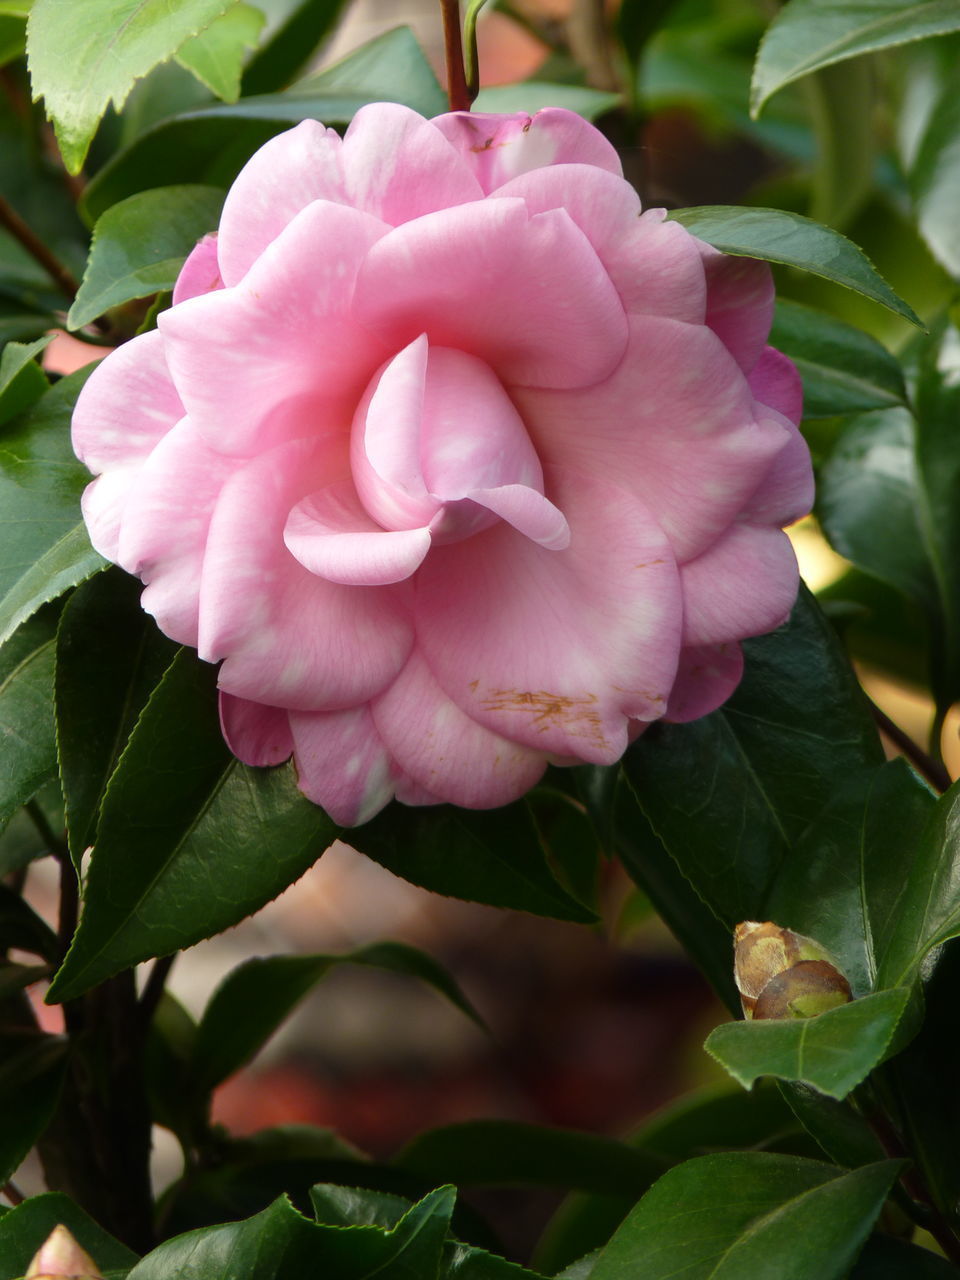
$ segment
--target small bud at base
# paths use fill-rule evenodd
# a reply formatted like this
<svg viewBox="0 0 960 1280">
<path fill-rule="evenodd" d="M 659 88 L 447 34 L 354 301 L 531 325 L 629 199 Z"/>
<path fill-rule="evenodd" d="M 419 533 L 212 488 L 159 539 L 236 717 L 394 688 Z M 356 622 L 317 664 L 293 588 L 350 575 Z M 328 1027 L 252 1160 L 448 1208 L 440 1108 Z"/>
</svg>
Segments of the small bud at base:
<svg viewBox="0 0 960 1280">
<path fill-rule="evenodd" d="M 25 1280 L 104 1280 L 97 1266 L 64 1225 L 59 1224 L 37 1252 L 27 1269 Z"/>
<path fill-rule="evenodd" d="M 828 951 L 813 939 L 770 922 L 745 921 L 736 926 L 734 934 L 734 975 L 745 1017 L 749 1019 L 802 1018 L 811 1017 L 852 1000 L 849 983 Z"/>
</svg>

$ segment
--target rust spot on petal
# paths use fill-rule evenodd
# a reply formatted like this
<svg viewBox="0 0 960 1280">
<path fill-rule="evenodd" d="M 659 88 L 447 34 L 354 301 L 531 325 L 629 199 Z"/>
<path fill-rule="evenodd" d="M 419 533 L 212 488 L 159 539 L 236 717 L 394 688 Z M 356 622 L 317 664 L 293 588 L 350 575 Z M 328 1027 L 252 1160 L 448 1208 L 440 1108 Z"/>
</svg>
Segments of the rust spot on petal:
<svg viewBox="0 0 960 1280">
<path fill-rule="evenodd" d="M 642 569 L 648 567 L 659 565 L 665 563 L 664 558 L 658 558 L 647 561 L 638 563 L 633 566 L 636 569 Z"/>
<path fill-rule="evenodd" d="M 577 698 L 546 691 L 528 691 L 513 689 L 496 689 L 489 692 L 482 703 L 484 709 L 491 711 L 517 712 L 527 714 L 542 733 L 553 727 L 561 727 L 569 736 L 587 739 L 603 749 L 608 747 L 603 731 L 601 716 L 595 708 L 599 699 L 591 693 Z"/>
</svg>

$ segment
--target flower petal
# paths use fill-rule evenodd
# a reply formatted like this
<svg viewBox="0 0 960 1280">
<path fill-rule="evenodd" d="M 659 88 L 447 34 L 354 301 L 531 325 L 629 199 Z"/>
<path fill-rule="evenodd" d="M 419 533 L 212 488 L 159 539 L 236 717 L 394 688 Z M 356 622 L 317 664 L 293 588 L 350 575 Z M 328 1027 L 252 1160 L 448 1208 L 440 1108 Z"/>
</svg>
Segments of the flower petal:
<svg viewBox="0 0 960 1280">
<path fill-rule="evenodd" d="M 682 616 L 679 581 L 669 543 L 642 503 L 613 485 L 556 470 L 546 472 L 547 494 L 565 511 L 571 530 L 571 546 L 564 552 L 547 551 L 502 523 L 466 541 L 433 549 L 418 574 L 416 604 L 417 640 L 441 688 L 473 719 L 509 739 L 544 752 L 605 764 L 617 760 L 627 744 L 627 718 L 654 719 L 662 714 L 675 674 Z"/>
<path fill-rule="evenodd" d="M 467 498 L 487 508 L 527 537 L 549 550 L 560 551 L 568 548 L 571 538 L 569 526 L 563 513 L 538 491 L 525 485 L 514 484 L 470 491 Z"/>
<path fill-rule="evenodd" d="M 289 717 L 300 789 L 309 799 L 323 808 L 339 826 L 353 826 L 368 821 L 390 801 L 394 793 L 393 774 L 389 757 L 379 737 L 368 706 L 359 706 L 336 712 L 292 712 Z"/>
<path fill-rule="evenodd" d="M 709 714 L 723 704 L 733 692 L 742 678 L 744 661 L 740 644 L 724 643 L 700 647 L 684 647 L 681 651 L 677 676 L 664 718 L 670 722 L 685 723 Z"/>
<path fill-rule="evenodd" d="M 699 241 L 707 283 L 707 323 L 722 340 L 745 373 L 751 373 L 764 350 L 772 321 L 775 293 L 771 270 L 766 262 L 725 254 Z"/>
<path fill-rule="evenodd" d="M 218 257 L 224 282 L 229 286 L 237 284 L 259 257 L 301 210 L 318 200 L 347 204 L 339 159 L 341 140 L 337 133 L 313 120 L 306 120 L 265 143 L 248 161 L 234 181 L 227 195 L 220 221 Z"/>
<path fill-rule="evenodd" d="M 608 375 L 620 361 L 628 335 L 621 301 L 588 240 L 561 209 L 529 217 L 523 201 L 494 199 L 426 216 L 392 231 L 372 247 L 359 273 L 355 302 L 359 319 L 380 333 L 388 345 L 396 350 L 426 332 L 432 346 L 452 347 L 486 360 L 504 382 L 568 388 L 592 385 Z"/>
<path fill-rule="evenodd" d="M 460 153 L 434 125 L 410 109 L 396 103 L 376 103 L 362 107 L 354 117 L 344 137 L 341 157 L 348 202 L 394 226 L 433 212 L 480 199 L 484 194 L 474 173 Z"/>
<path fill-rule="evenodd" d="M 287 439 L 312 436 L 326 430 L 347 430 L 362 391 L 388 351 L 351 317 L 352 282 L 369 248 L 382 234 L 384 225 L 357 210 L 318 201 L 298 214 L 262 255 L 238 286 L 191 299 L 163 313 L 158 321 L 172 375 L 192 420 L 214 450 L 242 457 Z"/>
<path fill-rule="evenodd" d="M 491 192 L 519 174 L 552 165 L 576 163 L 594 166 L 622 176 L 622 168 L 615 149 L 599 131 L 577 114 L 562 108 L 546 108 L 531 116 L 524 113 L 509 115 L 458 112 L 435 117 L 432 123 L 454 146 L 471 166 L 485 193 Z"/>
<path fill-rule="evenodd" d="M 282 534 L 291 508 L 327 483 L 343 461 L 331 442 L 295 441 L 274 448 L 240 467 L 225 484 L 213 515 L 204 558 L 200 600 L 199 652 L 208 661 L 224 660 L 220 675 L 220 687 L 238 696 L 279 706 L 304 710 L 338 709 L 357 705 L 382 690 L 403 667 L 412 643 L 412 629 L 398 588 L 345 587 L 314 576 L 286 550 Z"/>
<path fill-rule="evenodd" d="M 280 764 L 291 756 L 294 748 L 288 713 L 282 709 L 235 697 L 221 691 L 219 698 L 220 723 L 223 735 L 232 753 L 243 763 L 253 766 L 268 766 Z"/>
<path fill-rule="evenodd" d="M 491 808 L 516 800 L 538 781 L 546 766 L 546 755 L 506 739 L 477 723 L 450 700 L 436 682 L 421 653 L 415 650 L 397 679 L 371 705 L 372 716 L 381 739 L 399 767 L 434 798 L 468 808 Z"/>
<path fill-rule="evenodd" d="M 223 288 L 218 259 L 218 236 L 213 233 L 203 237 L 189 254 L 178 276 L 172 295 L 172 305 L 176 306 L 187 299 Z"/>
<path fill-rule="evenodd" d="M 749 382 L 754 397 L 765 405 L 774 409 L 795 424 L 799 424 L 802 416 L 803 402 L 803 386 L 801 377 L 792 360 L 772 347 L 766 346 L 750 375 Z"/>
<path fill-rule="evenodd" d="M 81 500 L 81 509 L 91 543 L 96 551 L 110 561 L 117 562 L 119 544 L 120 526 L 129 491 L 140 465 L 134 463 L 127 466 L 118 466 L 106 471 L 85 488 Z"/>
<path fill-rule="evenodd" d="M 787 620 L 796 598 L 799 582 L 796 557 L 789 539 L 778 527 L 737 524 L 701 556 L 683 565 L 680 572 L 684 599 L 684 645 L 699 646 L 737 640 L 771 631 Z"/>
<path fill-rule="evenodd" d="M 134 338 L 111 353 L 109 357 L 98 364 L 80 392 L 73 414 L 72 437 L 74 451 L 95 475 L 115 466 L 142 460 L 185 413 L 168 371 L 163 336 L 155 330 Z"/>
</svg>

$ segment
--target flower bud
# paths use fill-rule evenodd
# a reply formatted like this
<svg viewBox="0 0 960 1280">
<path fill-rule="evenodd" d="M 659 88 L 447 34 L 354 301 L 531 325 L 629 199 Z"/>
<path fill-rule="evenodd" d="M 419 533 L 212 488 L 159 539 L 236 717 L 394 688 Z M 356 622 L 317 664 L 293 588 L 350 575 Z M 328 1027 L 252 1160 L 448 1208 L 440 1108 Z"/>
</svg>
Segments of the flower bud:
<svg viewBox="0 0 960 1280">
<path fill-rule="evenodd" d="M 56 1226 L 34 1257 L 28 1267 L 25 1280 L 102 1280 L 102 1275 L 97 1266 L 63 1224 Z"/>
<path fill-rule="evenodd" d="M 734 973 L 746 1019 L 808 1018 L 848 1002 L 852 999 L 849 983 L 828 951 L 811 938 L 769 922 L 746 921 L 739 924 L 734 933 Z"/>
</svg>

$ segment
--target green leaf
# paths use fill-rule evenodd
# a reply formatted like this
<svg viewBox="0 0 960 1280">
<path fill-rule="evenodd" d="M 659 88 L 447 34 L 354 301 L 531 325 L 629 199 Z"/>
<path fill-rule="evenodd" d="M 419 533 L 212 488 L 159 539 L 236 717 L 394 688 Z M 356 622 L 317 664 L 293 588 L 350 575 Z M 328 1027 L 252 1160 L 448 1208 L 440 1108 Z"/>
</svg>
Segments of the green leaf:
<svg viewBox="0 0 960 1280">
<path fill-rule="evenodd" d="M 57 937 L 46 923 L 27 903 L 20 895 L 4 885 L 0 884 L 0 952 L 13 948 L 25 951 L 52 961 L 56 959 L 58 948 Z"/>
<path fill-rule="evenodd" d="M 439 1182 L 449 1182 L 469 1186 L 544 1186 L 586 1190 L 606 1194 L 632 1194 L 635 1200 L 663 1170 L 662 1162 L 621 1142 L 591 1134 L 508 1121 L 482 1120 L 454 1124 L 418 1135 L 393 1161 L 401 1168 Z"/>
<path fill-rule="evenodd" d="M 240 0 L 231 7 L 204 30 L 181 45 L 175 56 L 178 63 L 192 73 L 218 97 L 229 102 L 235 102 L 239 96 L 242 70 L 246 52 L 256 46 L 265 18 L 260 10 Z"/>
<path fill-rule="evenodd" d="M 147 698 L 175 656 L 178 647 L 161 635 L 139 606 L 141 583 L 115 568 L 81 585 L 72 595 L 63 612 L 58 634 L 56 685 L 57 739 L 70 850 L 76 864 L 87 847 L 93 845 L 100 803 L 110 777 Z"/>
<path fill-rule="evenodd" d="M 200 1022 L 194 1047 L 192 1077 L 193 1088 L 202 1093 L 208 1092 L 254 1057 L 295 1006 L 336 965 L 346 963 L 374 967 L 418 978 L 429 984 L 482 1027 L 482 1021 L 447 970 L 425 952 L 401 943 L 382 941 L 342 955 L 291 955 L 253 958 L 232 971 L 214 992 Z"/>
<path fill-rule="evenodd" d="M 0 426 L 33 405 L 50 388 L 45 374 L 34 358 L 52 341 L 52 335 L 46 335 L 30 345 L 11 342 L 5 345 L 0 356 Z"/>
<path fill-rule="evenodd" d="M 790 0 L 773 21 L 765 34 L 756 59 L 751 96 L 752 112 L 758 114 L 766 100 L 785 85 L 816 70 L 860 55 L 923 38 L 960 30 L 960 14 L 952 0 L 923 0 L 919 3 L 906 3 L 902 0 Z"/>
<path fill-rule="evenodd" d="M 804 382 L 804 419 L 831 417 L 905 405 L 906 396 L 903 373 L 898 361 L 874 338 L 822 311 L 797 303 L 780 300 L 777 304 L 769 342 L 793 360 Z"/>
<path fill-rule="evenodd" d="M 960 276 L 960 232 L 955 214 L 960 193 L 960 101 L 958 97 L 955 70 L 952 65 L 950 75 L 942 85 L 932 105 L 909 164 L 908 181 L 916 212 L 919 229 L 935 257 L 955 278 Z"/>
<path fill-rule="evenodd" d="M 544 108 L 557 107 L 572 111 L 591 121 L 618 107 L 622 100 L 621 95 L 576 84 L 555 84 L 539 80 L 531 80 L 505 85 L 490 86 L 481 90 L 472 108 L 478 112 L 503 113 L 525 112 L 531 115 Z"/>
<path fill-rule="evenodd" d="M 0 1065 L 0 1106 L 4 1119 L 0 1134 L 0 1180 L 5 1183 L 16 1170 L 49 1124 L 57 1107 L 66 1064 L 66 1045 L 62 1039 L 48 1036 L 5 1055 Z M 3 1223 L 0 1223 L 0 1249 L 3 1242 Z"/>
<path fill-rule="evenodd" d="M 68 329 L 80 329 L 114 306 L 172 288 L 186 257 L 203 235 L 216 228 L 225 193 L 214 187 L 184 185 L 151 189 L 121 201 L 106 212 L 96 223 L 89 259 L 81 286 L 67 316 Z"/>
<path fill-rule="evenodd" d="M 86 369 L 59 381 L 33 407 L 0 431 L 0 645 L 40 606 L 103 567 L 104 561 L 91 547 L 82 521 L 78 521 L 79 498 L 90 477 L 70 449 L 69 422 L 76 397 L 90 371 Z"/>
<path fill-rule="evenodd" d="M 755 1020 L 726 1023 L 712 1030 L 704 1047 L 743 1087 L 749 1088 L 755 1080 L 765 1075 L 805 1084 L 837 1100 L 846 1097 L 889 1053 L 897 1026 L 909 1002 L 909 992 L 905 987 L 877 992 L 810 1018 Z"/>
<path fill-rule="evenodd" d="M 790 1276 L 790 1280 L 843 1280 L 864 1242 L 902 1165 L 897 1161 L 886 1161 L 848 1172 L 820 1162 L 773 1154 L 737 1152 L 700 1157 L 667 1172 L 643 1198 L 602 1252 L 590 1280 L 624 1280 L 624 1276 L 642 1275 L 644 1280 L 663 1280 L 683 1274 L 685 1280 L 739 1280 L 767 1275 Z"/>
<path fill-rule="evenodd" d="M 872 191 L 877 147 L 874 119 L 876 95 L 874 68 L 863 61 L 849 66 L 820 68 L 803 83 L 818 146 L 811 184 L 810 216 L 815 220 L 840 229 L 846 227 L 861 209 Z"/>
<path fill-rule="evenodd" d="M 58 1193 L 49 1193 L 32 1197 L 5 1213 L 0 1220 L 0 1280 L 15 1280 L 23 1275 L 33 1256 L 57 1225 L 63 1223 L 102 1270 L 124 1270 L 136 1262 L 136 1255 L 97 1225 L 84 1211 L 65 1195 Z"/>
<path fill-rule="evenodd" d="M 875 1234 L 868 1241 L 849 1276 L 849 1280 L 956 1280 L 958 1270 L 943 1258 L 926 1249 L 888 1235 Z"/>
<path fill-rule="evenodd" d="M 173 8 L 167 0 L 72 0 L 69 24 L 64 25 L 62 5 L 56 0 L 36 0 L 27 25 L 27 48 L 34 100 L 44 97 L 48 114 L 54 123 L 61 152 L 70 173 L 79 172 L 100 119 L 111 102 L 119 111 L 138 78 L 175 53 L 188 39 L 205 29 L 230 6 L 232 0 L 181 0 Z"/>
<path fill-rule="evenodd" d="M 860 248 L 837 231 L 794 213 L 783 210 L 732 206 L 704 206 L 672 212 L 669 216 L 683 225 L 693 234 L 728 254 L 756 258 L 800 269 L 841 285 L 878 303 L 922 329 L 923 325 L 910 307 L 890 287 Z"/>
<path fill-rule="evenodd" d="M 335 65 L 294 84 L 286 92 L 243 98 L 235 104 L 222 104 L 179 114 L 145 131 L 104 166 L 86 188 L 80 207 L 92 221 L 119 200 L 145 189 L 172 184 L 199 183 L 228 187 L 249 157 L 272 136 L 308 117 L 330 125 L 348 123 L 360 107 L 374 101 L 397 101 L 431 117 L 447 109 L 446 98 L 424 54 L 408 28 L 397 28 L 366 44 Z"/>
<path fill-rule="evenodd" d="M 597 917 L 564 889 L 548 867 L 528 805 L 521 801 L 492 811 L 471 811 L 442 806 L 419 809 L 393 804 L 366 825 L 350 830 L 349 843 L 399 876 L 432 892 L 565 920 L 592 922 Z"/>
<path fill-rule="evenodd" d="M 26 622 L 0 650 L 0 830 L 20 806 L 32 798 L 38 789 L 56 773 L 56 743 L 52 712 L 52 699 L 55 648 L 54 641 L 56 617 L 45 611 Z"/>
<path fill-rule="evenodd" d="M 321 43 L 333 29 L 345 6 L 346 0 L 301 0 L 277 30 L 251 58 L 242 76 L 242 91 L 244 96 L 267 94 L 281 90 L 306 66 Z"/>
<path fill-rule="evenodd" d="M 0 877 L 28 866 L 32 861 L 55 853 L 47 831 L 55 833 L 64 829 L 63 805 L 58 780 L 53 779 L 36 793 L 31 802 L 31 810 L 35 807 L 47 830 L 41 832 L 25 808 L 14 815 L 0 836 Z"/>
<path fill-rule="evenodd" d="M 87 880 L 87 905 L 69 953 L 49 992 L 49 1000 L 69 999 L 121 969 L 151 957 L 168 954 L 222 930 L 258 909 L 300 876 L 337 835 L 337 827 L 297 790 L 290 767 L 254 770 L 233 759 L 222 741 L 216 710 L 215 670 L 183 650 L 149 699 L 107 788 Z"/>
</svg>

